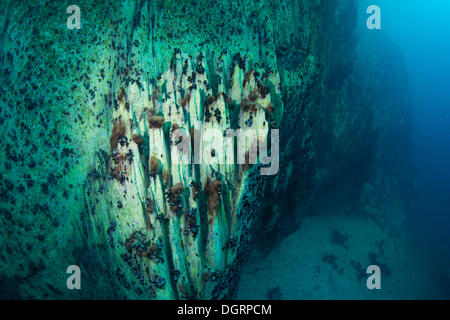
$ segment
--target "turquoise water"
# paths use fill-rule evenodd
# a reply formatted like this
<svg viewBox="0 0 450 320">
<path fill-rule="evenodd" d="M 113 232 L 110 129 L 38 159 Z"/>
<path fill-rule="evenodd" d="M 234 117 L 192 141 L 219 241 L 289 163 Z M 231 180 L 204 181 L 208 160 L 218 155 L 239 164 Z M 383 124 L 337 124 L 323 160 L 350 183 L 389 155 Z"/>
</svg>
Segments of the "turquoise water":
<svg viewBox="0 0 450 320">
<path fill-rule="evenodd" d="M 0 1 L 0 246 L 0 299 L 450 299 L 450 2 L 442 0 L 380 1 L 242 0 L 156 0 L 98 1 L 82 0 L 69 8 L 56 1 L 37 0 L 29 1 Z M 266 162 L 260 150 L 256 163 L 228 163 L 223 160 L 235 160 L 234 151 L 251 161 L 251 147 L 264 145 L 267 141 L 275 174 L 263 174 Z M 255 133 L 229 147 L 223 142 L 228 130 L 244 129 Z M 196 143 L 199 136 L 203 143 L 188 154 L 184 143 Z M 206 160 L 197 162 L 194 153 L 201 153 Z M 377 5 L 371 13 L 365 12 L 369 5 Z"/>
</svg>

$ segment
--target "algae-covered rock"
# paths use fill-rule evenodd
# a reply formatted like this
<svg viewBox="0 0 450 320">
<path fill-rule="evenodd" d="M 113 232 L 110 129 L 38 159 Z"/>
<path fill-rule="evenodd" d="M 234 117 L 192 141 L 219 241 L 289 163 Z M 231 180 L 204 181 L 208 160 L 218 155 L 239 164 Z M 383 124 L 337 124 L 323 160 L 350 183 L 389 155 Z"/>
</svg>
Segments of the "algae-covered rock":
<svg viewBox="0 0 450 320">
<path fill-rule="evenodd" d="M 284 234 L 287 220 L 295 227 L 297 219 L 289 206 L 292 202 L 308 198 L 316 186 L 325 184 L 333 174 L 360 154 L 368 139 L 373 139 L 372 114 L 364 100 L 357 106 L 352 103 L 360 98 L 353 72 L 355 42 L 356 4 L 352 1 L 204 1 L 80 1 L 81 29 L 68 29 L 66 8 L 62 3 L 51 1 L 1 2 L 1 29 L 0 120 L 3 142 L 0 148 L 1 183 L 0 294 L 6 298 L 58 298 L 213 299 L 234 297 L 242 264 L 254 238 L 269 231 Z M 242 156 L 249 161 L 253 145 L 270 141 L 272 161 L 279 148 L 279 169 L 268 175 L 261 174 L 266 166 L 261 156 L 251 165 L 226 162 L 226 153 L 235 151 L 235 146 L 218 150 L 209 147 L 227 137 L 227 129 L 249 129 L 252 133 L 242 147 Z M 68 265 L 81 266 L 82 290 L 69 290 L 66 285 Z M 198 152 L 206 157 L 200 162 L 194 162 L 194 153 L 177 146 L 189 141 L 195 142 L 198 136 L 204 144 Z M 280 140 L 277 144 L 275 129 L 280 129 Z M 339 160 L 331 165 L 330 155 Z"/>
</svg>

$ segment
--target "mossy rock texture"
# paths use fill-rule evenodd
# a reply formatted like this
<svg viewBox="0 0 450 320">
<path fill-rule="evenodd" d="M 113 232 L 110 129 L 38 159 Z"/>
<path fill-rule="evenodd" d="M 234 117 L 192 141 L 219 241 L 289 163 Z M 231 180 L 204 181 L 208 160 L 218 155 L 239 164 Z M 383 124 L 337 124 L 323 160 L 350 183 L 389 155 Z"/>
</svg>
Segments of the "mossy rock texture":
<svg viewBox="0 0 450 320">
<path fill-rule="evenodd" d="M 358 61 L 355 57 L 356 2 L 349 0 L 334 1 L 316 0 L 171 1 L 167 0 L 79 1 L 82 25 L 80 30 L 67 28 L 67 3 L 60 1 L 5 1 L 1 2 L 0 29 L 0 127 L 3 139 L 0 149 L 1 222 L 0 227 L 0 297 L 10 299 L 222 299 L 235 297 L 242 265 L 256 237 L 272 232 L 285 233 L 286 223 L 295 214 L 289 204 L 308 197 L 342 168 L 363 155 L 371 155 L 371 142 L 376 143 L 372 95 L 358 79 Z M 271 129 L 280 129 L 280 165 L 278 173 L 272 176 L 260 175 L 261 164 L 242 166 L 211 161 L 198 164 L 178 164 L 170 133 L 179 129 L 191 138 L 206 128 L 222 131 L 247 127 L 258 130 L 257 141 L 269 140 Z M 82 273 L 82 290 L 69 290 L 66 285 L 68 265 L 79 265 Z"/>
</svg>

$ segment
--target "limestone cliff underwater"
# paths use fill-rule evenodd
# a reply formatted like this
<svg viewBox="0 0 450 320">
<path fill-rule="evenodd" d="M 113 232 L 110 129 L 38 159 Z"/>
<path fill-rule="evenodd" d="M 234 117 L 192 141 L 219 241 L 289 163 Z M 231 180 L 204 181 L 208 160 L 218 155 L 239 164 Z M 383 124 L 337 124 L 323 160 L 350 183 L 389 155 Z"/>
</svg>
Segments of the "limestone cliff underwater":
<svg viewBox="0 0 450 320">
<path fill-rule="evenodd" d="M 401 153 L 397 147 L 407 140 L 406 135 L 393 143 L 390 136 L 400 122 L 408 124 L 407 95 L 395 102 L 378 95 L 374 87 L 399 85 L 394 75 L 380 71 L 364 50 L 356 31 L 356 1 L 301 0 L 187 1 L 156 0 L 100 1 L 80 0 L 81 28 L 68 28 L 65 3 L 57 1 L 2 1 L 0 5 L 0 110 L 0 128 L 3 141 L 0 147 L 0 298 L 9 299 L 215 299 L 236 298 L 242 266 L 255 243 L 269 250 L 302 223 L 297 207 L 307 208 L 321 193 L 330 193 L 334 182 L 343 178 L 355 181 L 351 189 L 341 190 L 364 198 L 368 215 L 375 211 L 379 197 L 395 195 L 397 211 L 402 205 L 402 195 L 396 189 L 404 177 L 394 155 L 388 165 L 372 166 L 387 145 Z M 66 269 L 71 265 L 80 266 L 82 290 L 68 290 Z M 241 129 L 251 133 L 237 143 L 231 133 Z M 345 177 L 350 167 L 356 173 Z M 399 90 L 408 92 L 401 82 Z"/>
</svg>

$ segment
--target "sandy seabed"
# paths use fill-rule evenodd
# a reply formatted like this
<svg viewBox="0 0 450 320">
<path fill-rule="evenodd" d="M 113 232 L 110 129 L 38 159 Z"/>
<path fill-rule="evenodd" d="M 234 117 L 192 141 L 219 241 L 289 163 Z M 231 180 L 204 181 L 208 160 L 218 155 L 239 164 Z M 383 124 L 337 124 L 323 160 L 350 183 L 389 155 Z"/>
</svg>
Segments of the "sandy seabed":
<svg viewBox="0 0 450 320">
<path fill-rule="evenodd" d="M 300 228 L 281 242 L 279 246 L 265 256 L 257 252 L 253 253 L 243 270 L 238 296 L 238 299 L 379 299 L 429 299 L 435 297 L 437 293 L 433 289 L 432 274 L 424 260 L 401 232 L 394 233 L 390 230 L 384 230 L 370 219 L 339 214 L 308 217 L 304 219 Z M 367 275 L 357 271 L 358 262 L 365 270 L 375 260 L 381 267 L 381 290 L 369 290 L 366 285 Z"/>
</svg>

